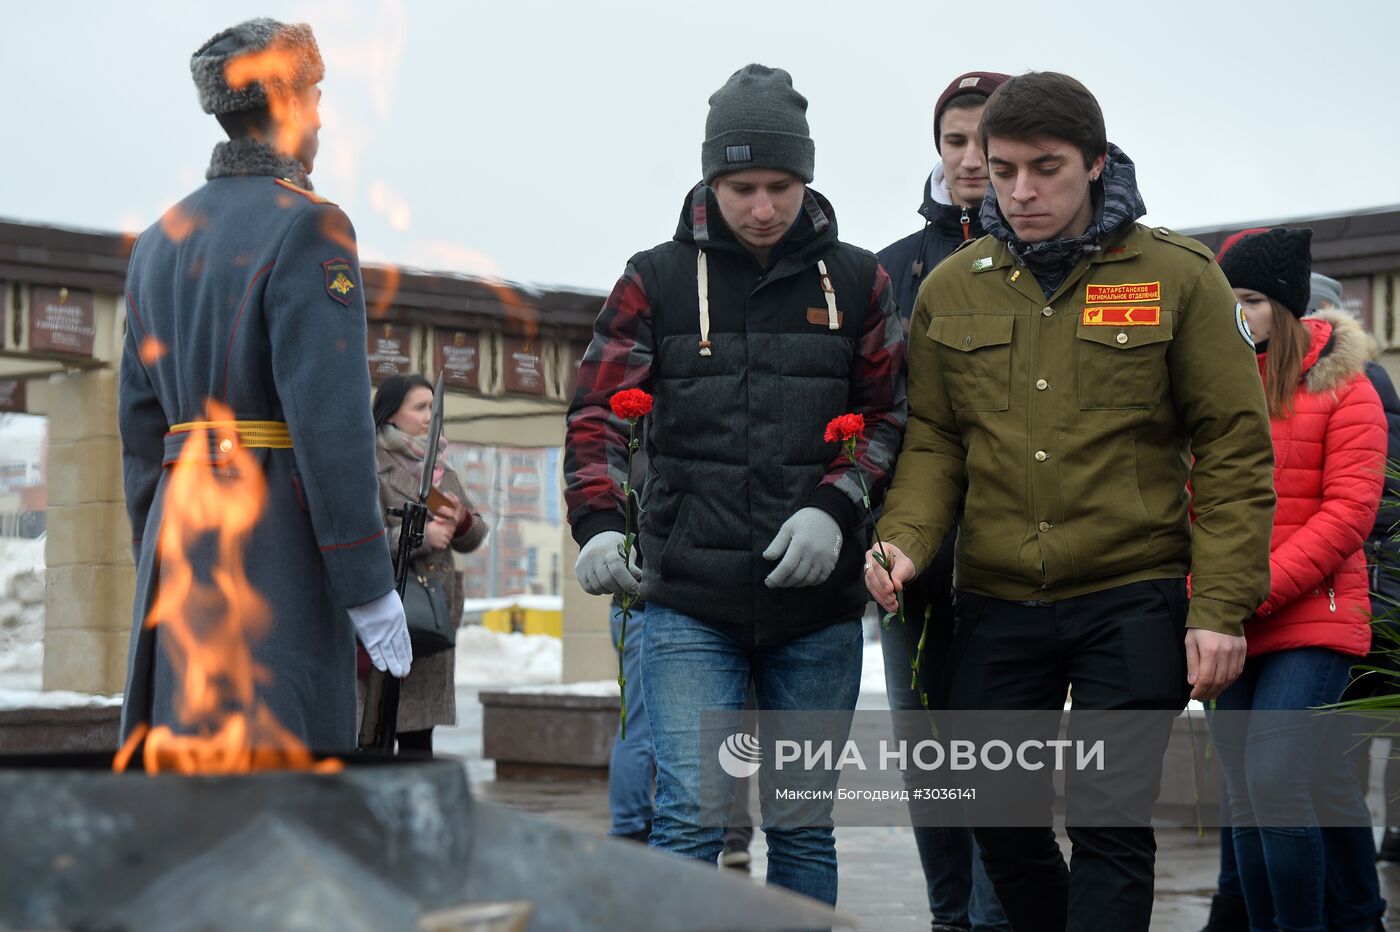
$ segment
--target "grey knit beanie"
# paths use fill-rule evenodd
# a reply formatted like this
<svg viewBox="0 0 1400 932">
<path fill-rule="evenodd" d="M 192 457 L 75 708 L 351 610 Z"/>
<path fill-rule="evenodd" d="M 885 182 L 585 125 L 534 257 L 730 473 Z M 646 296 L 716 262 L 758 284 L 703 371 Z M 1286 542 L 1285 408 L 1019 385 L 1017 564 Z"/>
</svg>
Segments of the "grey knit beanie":
<svg viewBox="0 0 1400 932">
<path fill-rule="evenodd" d="M 724 85 L 709 98 L 710 108 L 706 123 L 706 137 L 702 145 L 702 169 L 705 182 L 709 184 L 722 174 L 757 168 L 789 171 L 806 182 L 812 182 L 814 169 L 814 147 L 806 117 L 807 100 L 794 89 L 788 72 L 758 64 L 751 64 L 735 72 Z"/>
<path fill-rule="evenodd" d="M 1310 277 L 1310 288 L 1309 311 L 1321 309 L 1326 303 L 1337 308 L 1345 307 L 1343 288 L 1340 282 L 1332 278 L 1319 273 L 1313 272 Z"/>
<path fill-rule="evenodd" d="M 236 25 L 213 36 L 191 56 L 190 67 L 203 111 L 217 115 L 260 108 L 268 106 L 268 85 L 278 94 L 295 93 L 320 82 L 324 76 L 324 65 L 311 28 L 305 24 L 284 24 L 268 18 L 258 18 Z M 229 68 L 237 59 L 266 52 L 265 60 L 248 59 L 247 75 Z"/>
</svg>

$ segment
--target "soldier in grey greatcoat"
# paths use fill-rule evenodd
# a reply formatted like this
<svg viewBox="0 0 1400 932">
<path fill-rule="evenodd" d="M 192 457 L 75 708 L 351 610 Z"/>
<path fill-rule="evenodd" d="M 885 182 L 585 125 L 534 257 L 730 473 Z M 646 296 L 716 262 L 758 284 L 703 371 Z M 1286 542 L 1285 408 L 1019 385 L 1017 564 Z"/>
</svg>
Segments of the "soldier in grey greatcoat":
<svg viewBox="0 0 1400 932">
<path fill-rule="evenodd" d="M 356 741 L 355 636 L 359 636 L 376 666 L 402 677 L 410 667 L 411 650 L 378 507 L 374 429 L 370 413 L 365 304 L 353 228 L 342 210 L 311 191 L 309 180 L 316 150 L 322 60 L 309 27 L 258 18 L 217 34 L 192 55 L 191 68 L 204 110 L 215 115 L 231 139 L 215 147 L 206 184 L 173 207 L 135 242 L 128 276 L 127 329 L 121 367 L 119 414 L 126 494 L 137 564 L 137 589 L 122 735 L 144 722 L 188 733 L 209 725 L 182 718 L 176 704 L 178 658 L 169 626 L 144 623 L 173 557 L 189 559 L 197 580 L 209 581 L 219 559 L 210 547 L 190 546 L 180 555 L 157 546 L 171 469 L 190 434 L 207 431 L 209 461 L 217 473 L 243 450 L 259 464 L 266 482 L 266 504 L 243 548 L 244 571 L 271 614 L 269 631 L 252 646 L 254 662 L 266 670 L 254 698 L 312 749 L 351 749 Z M 234 421 L 208 422 L 211 400 L 226 407 Z"/>
</svg>

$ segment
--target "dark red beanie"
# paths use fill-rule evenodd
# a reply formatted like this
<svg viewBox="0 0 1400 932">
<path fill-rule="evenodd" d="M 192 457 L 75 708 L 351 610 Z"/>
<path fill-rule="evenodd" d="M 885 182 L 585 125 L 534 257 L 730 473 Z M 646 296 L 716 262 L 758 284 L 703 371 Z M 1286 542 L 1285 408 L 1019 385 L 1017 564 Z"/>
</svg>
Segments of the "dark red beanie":
<svg viewBox="0 0 1400 932">
<path fill-rule="evenodd" d="M 987 97 L 1011 76 L 1003 73 L 976 71 L 963 74 L 953 80 L 938 98 L 935 108 L 934 125 L 935 147 L 941 151 L 941 134 L 940 127 L 941 117 L 949 101 L 964 94 L 975 93 Z"/>
</svg>

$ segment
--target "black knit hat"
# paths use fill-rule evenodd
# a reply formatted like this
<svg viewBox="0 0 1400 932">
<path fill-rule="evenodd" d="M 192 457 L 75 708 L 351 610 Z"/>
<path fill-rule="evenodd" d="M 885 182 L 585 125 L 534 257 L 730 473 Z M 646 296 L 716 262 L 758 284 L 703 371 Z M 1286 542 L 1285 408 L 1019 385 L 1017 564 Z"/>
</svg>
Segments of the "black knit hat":
<svg viewBox="0 0 1400 932">
<path fill-rule="evenodd" d="M 758 168 L 788 171 L 807 182 L 812 182 L 814 171 L 814 146 L 806 119 L 807 99 L 794 89 L 788 72 L 758 64 L 751 64 L 735 72 L 724 85 L 711 96 L 702 149 L 702 169 L 705 182 L 709 184 L 722 174 Z"/>
<path fill-rule="evenodd" d="M 1275 228 L 1240 238 L 1223 251 L 1218 261 L 1232 287 L 1252 290 L 1273 299 L 1299 318 L 1308 311 L 1311 288 L 1311 267 L 1310 244 L 1313 230 Z"/>
</svg>

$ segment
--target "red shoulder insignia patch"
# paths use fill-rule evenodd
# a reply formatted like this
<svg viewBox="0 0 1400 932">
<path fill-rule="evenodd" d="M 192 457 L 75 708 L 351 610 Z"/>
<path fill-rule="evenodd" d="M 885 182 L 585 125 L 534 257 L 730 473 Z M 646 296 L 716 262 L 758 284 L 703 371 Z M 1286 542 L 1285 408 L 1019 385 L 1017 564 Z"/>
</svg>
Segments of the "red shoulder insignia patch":
<svg viewBox="0 0 1400 932">
<path fill-rule="evenodd" d="M 312 191 L 300 187 L 282 178 L 276 178 L 276 183 L 286 189 L 301 195 L 308 199 L 314 204 L 336 206 L 334 203 Z"/>
</svg>

